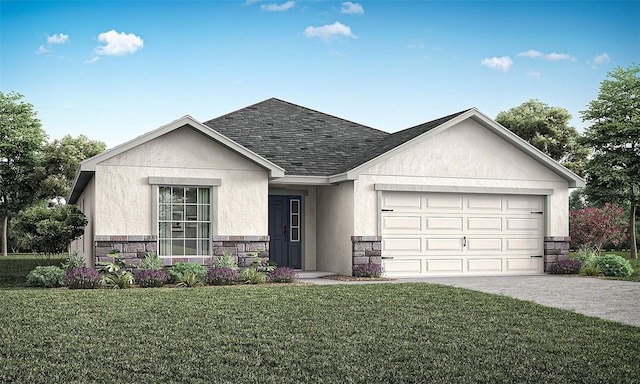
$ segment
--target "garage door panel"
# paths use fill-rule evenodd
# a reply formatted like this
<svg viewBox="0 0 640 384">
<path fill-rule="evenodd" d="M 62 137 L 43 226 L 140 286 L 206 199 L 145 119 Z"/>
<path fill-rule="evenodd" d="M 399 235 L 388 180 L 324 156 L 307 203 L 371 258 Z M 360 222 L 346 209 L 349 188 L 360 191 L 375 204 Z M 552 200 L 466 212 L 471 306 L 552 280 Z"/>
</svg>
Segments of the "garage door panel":
<svg viewBox="0 0 640 384">
<path fill-rule="evenodd" d="M 454 230 L 463 231 L 463 221 L 462 217 L 431 217 L 426 219 L 427 224 L 426 228 L 430 230 Z"/>
<path fill-rule="evenodd" d="M 519 218 L 511 218 L 507 217 L 506 220 L 506 229 L 510 231 L 529 231 L 537 233 L 542 233 L 542 221 L 539 217 Z"/>
<path fill-rule="evenodd" d="M 392 252 L 422 252 L 422 237 L 404 238 L 384 238 L 383 236 L 382 245 L 383 251 Z"/>
<path fill-rule="evenodd" d="M 467 245 L 468 251 L 472 252 L 477 251 L 502 251 L 502 242 L 503 244 L 502 238 L 467 238 Z"/>
<path fill-rule="evenodd" d="M 467 209 L 471 211 L 477 210 L 488 211 L 493 211 L 498 212 L 502 210 L 502 199 L 500 196 L 482 195 L 477 196 L 469 196 L 467 199 Z"/>
<path fill-rule="evenodd" d="M 475 272 L 490 273 L 497 273 L 502 272 L 502 264 L 503 262 L 501 258 L 493 258 L 489 259 L 467 259 L 467 270 L 471 273 Z"/>
<path fill-rule="evenodd" d="M 409 209 L 416 210 L 420 210 L 422 207 L 422 199 L 421 194 L 417 193 L 401 193 L 397 194 L 383 194 L 383 208 L 388 209 L 394 209 L 405 210 Z"/>
<path fill-rule="evenodd" d="M 538 272 L 541 267 L 542 262 L 542 258 L 508 258 L 507 261 L 507 272 Z"/>
<path fill-rule="evenodd" d="M 491 218 L 487 217 L 468 217 L 467 220 L 467 228 L 470 230 L 493 231 L 502 231 L 502 218 L 498 217 Z"/>
<path fill-rule="evenodd" d="M 422 230 L 422 218 L 419 216 L 388 216 L 383 218 L 383 230 L 388 231 L 400 232 L 404 231 L 413 232 L 418 232 Z"/>
<path fill-rule="evenodd" d="M 506 244 L 506 251 L 530 251 L 534 252 L 541 249 L 540 239 L 536 238 L 508 238 Z"/>
<path fill-rule="evenodd" d="M 526 196 L 512 196 L 506 198 L 506 205 L 507 211 L 529 212 L 534 211 L 542 211 L 543 207 L 541 198 L 536 199 Z"/>
<path fill-rule="evenodd" d="M 426 251 L 462 251 L 463 245 L 462 239 L 458 238 L 428 238 L 426 241 Z"/>
<path fill-rule="evenodd" d="M 421 259 L 409 259 L 401 260 L 387 259 L 383 259 L 383 268 L 386 273 L 397 273 L 414 274 L 418 274 L 422 272 L 421 263 Z"/>
<path fill-rule="evenodd" d="M 427 273 L 463 273 L 463 259 L 427 259 L 426 262 L 426 269 Z"/>
<path fill-rule="evenodd" d="M 432 195 L 427 195 L 426 200 L 426 208 L 432 210 L 445 208 L 449 211 L 461 211 L 463 208 L 463 199 L 461 195 L 434 194 Z"/>
</svg>

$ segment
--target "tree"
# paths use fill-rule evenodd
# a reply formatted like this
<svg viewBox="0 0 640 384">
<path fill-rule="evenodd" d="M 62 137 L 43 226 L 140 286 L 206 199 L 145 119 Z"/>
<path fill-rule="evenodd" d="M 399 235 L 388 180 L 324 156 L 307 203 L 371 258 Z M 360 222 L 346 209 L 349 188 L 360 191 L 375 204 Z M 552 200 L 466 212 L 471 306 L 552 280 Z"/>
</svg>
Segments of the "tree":
<svg viewBox="0 0 640 384">
<path fill-rule="evenodd" d="M 0 218 L 2 222 L 2 255 L 7 256 L 8 241 L 7 236 L 8 218 L 33 201 L 35 197 L 34 171 L 39 161 L 39 155 L 46 138 L 46 133 L 41 129 L 41 124 L 32 105 L 21 100 L 24 96 L 11 92 L 7 94 L 0 92 Z"/>
<path fill-rule="evenodd" d="M 29 240 L 32 250 L 38 252 L 48 255 L 65 252 L 72 241 L 83 235 L 85 227 L 87 223 L 87 219 L 77 206 L 73 205 L 56 205 L 49 207 L 44 201 L 39 204 L 36 204 L 21 211 L 12 221 L 12 229 Z"/>
<path fill-rule="evenodd" d="M 637 258 L 636 224 L 637 206 L 640 196 L 640 65 L 634 64 L 626 69 L 619 67 L 608 73 L 608 78 L 601 83 L 597 99 L 590 101 L 587 110 L 581 112 L 583 121 L 589 121 L 593 124 L 585 130 L 583 142 L 592 148 L 594 155 L 586 167 L 587 179 L 586 193 L 591 201 L 598 203 L 611 202 L 630 206 L 628 229 L 630 240 L 631 258 Z"/>
<path fill-rule="evenodd" d="M 37 170 L 38 176 L 41 180 L 38 189 L 38 197 L 46 199 L 56 199 L 60 203 L 68 196 L 78 168 L 79 164 L 86 159 L 94 156 L 104 151 L 106 147 L 105 143 L 99 141 L 91 140 L 83 134 L 75 138 L 68 134 L 59 140 L 57 139 L 50 143 L 45 144 L 43 151 L 43 165 Z"/>
<path fill-rule="evenodd" d="M 626 223 L 624 210 L 617 206 L 606 203 L 604 208 L 588 207 L 570 211 L 570 231 L 571 243 L 576 249 L 580 246 L 587 246 L 593 249 L 599 257 L 603 245 L 612 244 L 615 246 L 626 239 Z"/>
<path fill-rule="evenodd" d="M 575 128 L 568 125 L 572 117 L 566 109 L 559 107 L 552 107 L 536 99 L 532 99 L 520 105 L 499 113 L 495 120 L 534 146 L 581 177 L 589 154 L 588 148 L 578 142 L 579 134 Z"/>
</svg>

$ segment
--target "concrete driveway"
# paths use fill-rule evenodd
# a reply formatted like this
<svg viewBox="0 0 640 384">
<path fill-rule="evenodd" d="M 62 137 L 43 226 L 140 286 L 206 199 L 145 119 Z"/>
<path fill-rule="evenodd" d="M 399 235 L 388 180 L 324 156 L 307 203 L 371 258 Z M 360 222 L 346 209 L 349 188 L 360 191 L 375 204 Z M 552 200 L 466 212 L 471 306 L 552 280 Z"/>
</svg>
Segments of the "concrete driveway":
<svg viewBox="0 0 640 384">
<path fill-rule="evenodd" d="M 532 301 L 543 305 L 573 311 L 585 315 L 598 317 L 640 327 L 640 282 L 632 282 L 573 276 L 547 275 L 529 276 L 453 277 L 435 277 L 399 278 L 385 283 L 419 282 L 449 285 L 489 293 L 504 295 L 523 300 Z M 345 284 L 334 280 L 324 279 L 314 277 L 302 280 L 317 284 Z"/>
</svg>

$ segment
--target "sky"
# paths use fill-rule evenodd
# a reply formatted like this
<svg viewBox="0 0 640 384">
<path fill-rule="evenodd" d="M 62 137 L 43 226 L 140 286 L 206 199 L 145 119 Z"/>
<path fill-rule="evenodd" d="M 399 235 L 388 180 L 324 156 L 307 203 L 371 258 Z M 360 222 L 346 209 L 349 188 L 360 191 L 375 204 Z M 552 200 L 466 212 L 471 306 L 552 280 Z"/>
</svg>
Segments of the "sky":
<svg viewBox="0 0 640 384">
<path fill-rule="evenodd" d="M 567 109 L 573 117 L 571 125 L 582 131 L 587 125 L 578 114 L 598 95 L 599 84 L 613 68 L 640 62 L 640 1 L 322 1 L 286 0 L 196 1 L 0 1 L 0 91 L 20 93 L 33 105 L 50 139 L 83 134 L 112 147 L 188 114 L 202 122 L 274 97 L 391 133 L 475 106 L 491 118 L 532 98 Z"/>
</svg>

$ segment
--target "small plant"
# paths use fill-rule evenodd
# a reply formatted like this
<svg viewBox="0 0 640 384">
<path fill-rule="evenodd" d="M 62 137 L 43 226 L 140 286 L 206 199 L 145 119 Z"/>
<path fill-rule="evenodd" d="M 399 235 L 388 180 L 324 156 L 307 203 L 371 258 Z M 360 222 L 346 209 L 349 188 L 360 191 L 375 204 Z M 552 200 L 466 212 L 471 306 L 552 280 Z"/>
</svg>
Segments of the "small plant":
<svg viewBox="0 0 640 384">
<path fill-rule="evenodd" d="M 208 270 L 205 280 L 207 284 L 212 285 L 230 285 L 234 284 L 238 281 L 239 277 L 238 272 L 232 268 L 226 267 L 215 267 Z"/>
<path fill-rule="evenodd" d="M 265 258 L 257 257 L 250 266 L 241 270 L 239 275 L 241 280 L 248 284 L 260 284 L 265 283 L 268 279 L 268 273 L 272 271 L 276 268 L 275 264 L 271 262 Z"/>
<path fill-rule="evenodd" d="M 164 265 L 163 261 L 159 258 L 155 252 L 149 252 L 145 257 L 140 264 L 139 269 L 144 270 L 160 270 L 164 269 Z"/>
<path fill-rule="evenodd" d="M 291 283 L 295 281 L 298 277 L 296 272 L 292 268 L 284 267 L 278 267 L 268 273 L 268 277 L 270 282 L 277 283 Z"/>
<path fill-rule="evenodd" d="M 82 267 L 69 269 L 66 273 L 65 278 L 66 285 L 71 289 L 93 289 L 98 287 L 101 281 L 101 277 L 99 273 L 95 270 L 90 268 Z"/>
<path fill-rule="evenodd" d="M 84 258 L 77 253 L 79 252 L 72 252 L 74 253 L 70 254 L 66 262 L 61 263 L 63 269 L 67 271 L 72 269 L 86 267 L 86 264 Z"/>
<path fill-rule="evenodd" d="M 168 273 L 163 269 L 140 269 L 135 274 L 135 279 L 139 286 L 145 288 L 161 287 L 165 284 L 170 281 L 170 277 Z"/>
<path fill-rule="evenodd" d="M 113 259 L 111 262 L 99 262 L 98 264 L 104 266 L 103 271 L 103 284 L 110 288 L 117 289 L 124 289 L 130 287 L 134 284 L 135 280 L 133 275 L 130 271 L 126 270 L 127 264 L 118 255 L 119 251 L 115 249 L 108 253 Z"/>
<path fill-rule="evenodd" d="M 55 266 L 38 266 L 27 275 L 27 285 L 33 287 L 46 287 L 44 288 L 60 287 L 64 285 L 64 278 L 65 272 L 62 268 Z"/>
<path fill-rule="evenodd" d="M 352 273 L 354 277 L 364 277 L 377 278 L 381 276 L 383 271 L 382 270 L 382 266 L 378 264 L 370 263 L 364 264 L 358 264 L 353 267 Z"/>
<path fill-rule="evenodd" d="M 205 281 L 205 276 L 207 272 L 207 268 L 199 263 L 193 262 L 189 262 L 185 263 L 177 263 L 168 270 L 169 275 L 170 275 L 173 282 L 178 283 L 181 276 L 187 274 L 191 274 L 195 275 L 200 282 Z"/>
<path fill-rule="evenodd" d="M 548 272 L 551 274 L 575 274 L 579 273 L 582 267 L 582 263 L 578 260 L 568 259 L 570 260 L 561 260 L 556 263 L 551 265 Z"/>
<path fill-rule="evenodd" d="M 582 266 L 587 266 L 593 264 L 597 256 L 593 249 L 585 246 L 580 247 L 572 258 L 581 262 Z"/>
<path fill-rule="evenodd" d="M 580 273 L 581 275 L 586 276 L 602 276 L 602 272 L 599 266 L 591 264 L 590 265 L 586 265 L 581 268 Z"/>
<path fill-rule="evenodd" d="M 237 262 L 232 254 L 226 251 L 224 251 L 222 256 L 217 256 L 215 263 L 215 267 L 219 267 L 218 268 L 222 267 L 229 268 L 233 270 L 237 270 L 238 266 Z"/>
<path fill-rule="evenodd" d="M 594 261 L 594 265 L 600 268 L 604 276 L 620 277 L 624 277 L 629 276 L 633 273 L 633 269 L 630 264 L 629 261 L 621 256 L 613 254 L 608 254 L 599 257 Z"/>
<path fill-rule="evenodd" d="M 190 288 L 204 285 L 197 275 L 193 273 L 187 272 L 182 274 L 181 274 L 178 280 L 177 286 L 180 287 L 186 287 Z"/>
</svg>

